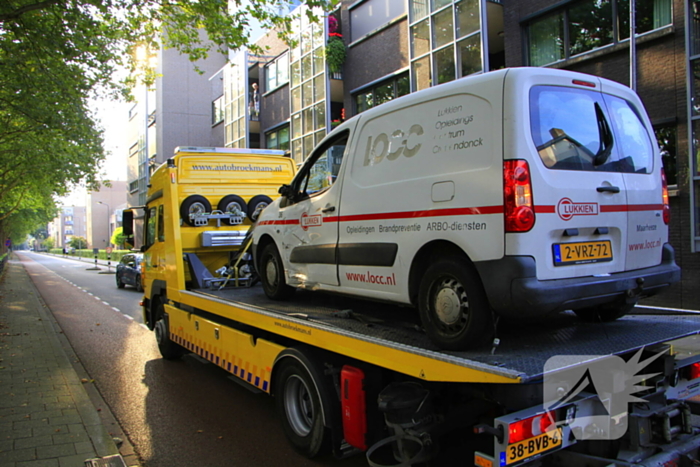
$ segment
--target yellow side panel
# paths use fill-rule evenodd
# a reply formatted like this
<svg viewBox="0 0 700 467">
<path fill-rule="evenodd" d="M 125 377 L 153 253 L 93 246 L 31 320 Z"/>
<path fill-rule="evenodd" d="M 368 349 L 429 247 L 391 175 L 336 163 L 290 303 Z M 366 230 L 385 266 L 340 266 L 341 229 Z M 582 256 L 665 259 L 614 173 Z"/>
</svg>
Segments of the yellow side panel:
<svg viewBox="0 0 700 467">
<path fill-rule="evenodd" d="M 267 393 L 271 390 L 270 384 L 272 368 L 276 358 L 285 347 L 260 339 L 254 340 L 251 335 L 232 329 L 180 310 L 169 305 L 165 305 L 165 309 L 169 316 L 169 328 L 170 336 L 173 341 L 231 373 L 235 376 Z"/>
</svg>

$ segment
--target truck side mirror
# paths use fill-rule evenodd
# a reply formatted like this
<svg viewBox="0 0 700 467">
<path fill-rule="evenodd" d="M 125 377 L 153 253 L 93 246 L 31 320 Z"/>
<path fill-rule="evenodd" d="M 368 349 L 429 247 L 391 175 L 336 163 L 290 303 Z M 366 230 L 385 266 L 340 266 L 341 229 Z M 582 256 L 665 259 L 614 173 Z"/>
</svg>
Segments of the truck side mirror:
<svg viewBox="0 0 700 467">
<path fill-rule="evenodd" d="M 124 243 L 129 249 L 133 248 L 134 244 L 133 220 L 134 214 L 132 210 L 124 210 L 122 214 L 122 233 L 125 238 Z"/>
</svg>

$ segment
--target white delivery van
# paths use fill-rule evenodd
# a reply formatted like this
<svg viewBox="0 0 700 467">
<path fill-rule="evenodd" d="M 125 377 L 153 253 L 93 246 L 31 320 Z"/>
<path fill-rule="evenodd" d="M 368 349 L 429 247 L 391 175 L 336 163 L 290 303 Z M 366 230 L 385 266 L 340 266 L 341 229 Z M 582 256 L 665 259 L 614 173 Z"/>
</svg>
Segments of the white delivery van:
<svg viewBox="0 0 700 467">
<path fill-rule="evenodd" d="M 593 76 L 545 68 L 521 68 L 502 70 L 451 82 L 391 101 L 352 118 L 330 133 L 308 157 L 291 184 L 280 188 L 281 197 L 264 210 L 253 232 L 254 256 L 266 295 L 274 299 L 287 299 L 296 288 L 313 289 L 411 305 L 418 309 L 425 331 L 439 347 L 457 350 L 479 345 L 493 337 L 495 317 L 530 318 L 572 309 L 585 321 L 610 321 L 625 315 L 640 298 L 651 295 L 681 278 L 668 237 L 669 207 L 662 165 L 652 128 L 639 97 L 626 86 Z"/>
</svg>

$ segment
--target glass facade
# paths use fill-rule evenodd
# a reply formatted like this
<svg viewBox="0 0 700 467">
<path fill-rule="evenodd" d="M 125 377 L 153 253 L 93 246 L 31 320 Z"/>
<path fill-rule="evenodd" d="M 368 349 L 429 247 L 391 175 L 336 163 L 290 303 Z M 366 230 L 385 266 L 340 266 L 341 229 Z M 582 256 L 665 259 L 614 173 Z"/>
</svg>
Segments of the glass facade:
<svg viewBox="0 0 700 467">
<path fill-rule="evenodd" d="M 408 73 L 403 73 L 363 89 L 353 95 L 353 100 L 355 104 L 355 113 L 358 114 L 368 109 L 410 93 L 410 81 Z"/>
<path fill-rule="evenodd" d="M 301 162 L 306 158 L 317 142 L 325 136 L 327 127 L 327 93 L 328 83 L 324 50 L 326 39 L 325 28 L 325 21 L 318 23 L 310 23 L 305 11 L 307 7 L 303 6 L 294 11 L 297 15 L 294 20 L 294 37 L 298 45 L 290 51 L 290 73 L 291 97 L 290 101 L 291 129 L 291 152 L 295 161 Z M 313 12 L 319 17 L 324 18 L 321 10 Z"/>
<path fill-rule="evenodd" d="M 225 146 L 232 148 L 246 148 L 248 132 L 247 123 L 247 112 L 248 104 L 247 100 L 248 90 L 246 84 L 248 82 L 247 65 L 247 53 L 239 53 L 226 67 L 224 74 L 225 123 Z"/>
<path fill-rule="evenodd" d="M 412 89 L 416 91 L 435 85 L 451 81 L 457 78 L 484 71 L 484 64 L 482 56 L 481 17 L 482 0 L 409 0 L 410 42 Z"/>
</svg>

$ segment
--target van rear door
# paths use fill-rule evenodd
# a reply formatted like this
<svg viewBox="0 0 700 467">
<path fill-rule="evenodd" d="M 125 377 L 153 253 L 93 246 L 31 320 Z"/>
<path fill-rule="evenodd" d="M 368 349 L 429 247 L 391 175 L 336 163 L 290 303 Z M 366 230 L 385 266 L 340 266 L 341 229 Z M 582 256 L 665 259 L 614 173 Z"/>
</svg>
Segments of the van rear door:
<svg viewBox="0 0 700 467">
<path fill-rule="evenodd" d="M 660 158 L 654 134 L 640 101 L 628 88 L 603 82 L 603 91 L 620 161 L 619 167 L 627 190 L 627 207 L 628 231 L 626 261 L 626 270 L 632 270 L 659 265 L 662 260 L 662 247 L 668 240 L 668 232 L 663 217 L 662 182 Z"/>
<path fill-rule="evenodd" d="M 514 118 L 507 120 L 506 136 L 505 158 L 526 159 L 530 165 L 532 194 L 536 215 L 534 227 L 528 232 L 506 234 L 506 250 L 508 255 L 527 255 L 536 257 L 538 279 L 543 280 L 615 273 L 625 270 L 628 227 L 626 207 L 628 203 L 624 179 L 617 166 L 618 158 L 599 79 L 585 75 L 563 75 L 555 70 L 544 70 L 540 73 L 521 73 L 512 69 L 507 78 L 505 103 L 514 107 L 506 115 L 524 115 L 530 118 Z"/>
</svg>

